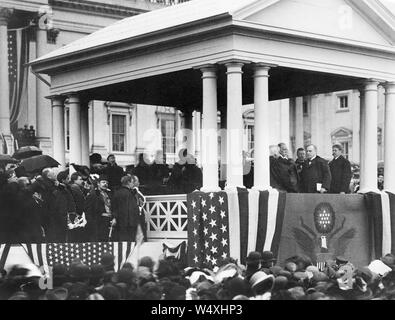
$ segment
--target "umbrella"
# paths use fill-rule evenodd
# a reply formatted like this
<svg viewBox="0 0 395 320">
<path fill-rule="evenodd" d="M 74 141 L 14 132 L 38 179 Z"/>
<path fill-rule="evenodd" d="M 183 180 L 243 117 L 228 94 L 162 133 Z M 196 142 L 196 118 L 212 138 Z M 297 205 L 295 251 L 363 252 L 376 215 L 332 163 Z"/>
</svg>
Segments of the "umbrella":
<svg viewBox="0 0 395 320">
<path fill-rule="evenodd" d="M 42 155 L 42 150 L 41 150 L 35 146 L 26 146 L 19 148 L 13 155 L 13 157 L 16 159 L 25 159 L 34 156 L 38 155 Z"/>
<path fill-rule="evenodd" d="M 5 165 L 9 163 L 17 163 L 20 161 L 14 158 L 9 155 L 0 154 L 0 165 Z"/>
<path fill-rule="evenodd" d="M 38 155 L 22 160 L 20 166 L 25 168 L 26 172 L 32 173 L 33 172 L 40 172 L 44 169 L 50 167 L 56 167 L 61 164 L 51 157 L 47 155 Z"/>
</svg>

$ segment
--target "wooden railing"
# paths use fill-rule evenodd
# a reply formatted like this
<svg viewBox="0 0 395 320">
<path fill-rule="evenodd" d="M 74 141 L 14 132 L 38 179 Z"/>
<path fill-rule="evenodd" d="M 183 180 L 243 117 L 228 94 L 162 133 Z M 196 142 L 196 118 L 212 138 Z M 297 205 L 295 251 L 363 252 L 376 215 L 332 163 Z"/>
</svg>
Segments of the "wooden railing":
<svg viewBox="0 0 395 320">
<path fill-rule="evenodd" d="M 147 236 L 149 240 L 162 239 L 187 239 L 187 224 L 188 220 L 187 211 L 187 198 L 186 194 L 179 194 L 177 195 L 169 195 L 147 196 L 144 211 L 146 216 L 147 226 Z"/>
</svg>

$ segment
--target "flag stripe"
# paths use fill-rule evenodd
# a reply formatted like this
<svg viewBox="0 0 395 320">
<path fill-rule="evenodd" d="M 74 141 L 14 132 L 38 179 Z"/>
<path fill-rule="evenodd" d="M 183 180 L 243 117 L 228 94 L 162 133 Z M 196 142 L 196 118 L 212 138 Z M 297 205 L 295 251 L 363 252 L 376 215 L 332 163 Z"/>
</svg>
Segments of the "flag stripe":
<svg viewBox="0 0 395 320">
<path fill-rule="evenodd" d="M 41 266 L 43 265 L 43 260 L 42 255 L 43 257 L 43 252 L 46 252 L 44 251 L 46 250 L 42 251 L 42 244 L 38 244 L 36 245 L 37 247 L 38 265 Z"/>
<path fill-rule="evenodd" d="M 237 191 L 233 190 L 226 191 L 228 198 L 228 205 L 229 211 L 228 209 L 229 233 L 229 251 L 230 257 L 236 259 L 240 259 L 240 225 L 239 204 L 238 195 Z"/>
<path fill-rule="evenodd" d="M 385 192 L 381 192 L 380 194 L 382 202 L 382 217 L 383 229 L 382 238 L 383 236 L 382 244 L 383 242 L 382 249 L 382 254 L 383 256 L 391 252 L 391 225 L 390 208 L 389 197 L 387 193 Z"/>
<path fill-rule="evenodd" d="M 249 193 L 247 189 L 239 188 L 238 189 L 239 209 L 240 231 L 240 257 L 236 258 L 243 264 L 245 263 L 245 259 L 248 253 L 248 248 L 249 228 L 248 230 L 249 222 L 249 215 L 248 217 L 249 209 Z"/>
<path fill-rule="evenodd" d="M 259 203 L 259 208 L 258 227 L 257 242 L 256 247 L 256 251 L 262 252 L 264 247 L 266 236 L 267 231 L 268 209 L 268 204 L 269 192 L 267 191 L 262 191 L 260 192 Z"/>
<path fill-rule="evenodd" d="M 271 189 L 270 191 L 269 189 L 268 210 L 268 215 L 267 230 L 265 242 L 264 247 L 264 251 L 270 251 L 271 249 L 276 224 L 277 214 L 278 199 L 279 193 L 276 189 Z"/>
<path fill-rule="evenodd" d="M 391 251 L 389 252 L 393 253 L 395 252 L 394 248 L 395 244 L 395 218 L 392 214 L 391 217 Z M 391 213 L 395 214 L 395 194 L 388 192 L 387 193 L 389 197 L 390 209 L 390 213 Z"/>
<path fill-rule="evenodd" d="M 249 216 L 248 235 L 249 233 L 248 242 L 248 253 L 256 250 L 257 239 L 258 233 L 258 223 L 259 213 L 258 215 L 259 207 L 259 200 L 260 192 L 257 190 L 249 190 L 249 213 L 248 211 Z"/>
<path fill-rule="evenodd" d="M 1 247 L 0 265 L 0 270 L 3 270 L 10 250 L 11 245 L 10 244 L 6 244 Z"/>
<path fill-rule="evenodd" d="M 277 257 L 279 248 L 282 230 L 284 219 L 285 212 L 286 192 L 279 192 L 278 199 L 277 204 L 278 202 L 277 211 L 277 215 L 275 230 L 271 247 L 271 251 L 272 251 L 275 257 L 276 255 Z"/>
</svg>

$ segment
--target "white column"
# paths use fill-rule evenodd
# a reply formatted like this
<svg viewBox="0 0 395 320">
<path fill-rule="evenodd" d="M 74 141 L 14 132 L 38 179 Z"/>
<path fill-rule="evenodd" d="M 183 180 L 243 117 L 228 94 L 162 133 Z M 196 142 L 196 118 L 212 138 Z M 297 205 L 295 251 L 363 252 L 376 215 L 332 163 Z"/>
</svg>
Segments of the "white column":
<svg viewBox="0 0 395 320">
<path fill-rule="evenodd" d="M 304 135 L 303 114 L 303 97 L 298 97 L 296 98 L 295 99 L 295 153 L 298 148 L 304 147 Z"/>
<path fill-rule="evenodd" d="M 66 163 L 65 158 L 65 139 L 64 116 L 64 98 L 60 96 L 56 96 L 51 99 L 52 103 L 52 126 L 53 148 L 53 155 L 54 159 L 58 161 L 64 169 Z"/>
<path fill-rule="evenodd" d="M 364 169 L 361 176 L 360 191 L 361 193 L 370 192 L 378 192 L 377 183 L 377 121 L 378 117 L 377 113 L 378 97 L 378 81 L 368 80 L 365 84 L 363 89 L 365 94 L 364 101 L 364 107 L 365 111 L 364 116 L 364 131 L 363 164 Z"/>
<path fill-rule="evenodd" d="M 224 111 L 221 111 L 221 126 L 220 137 L 221 141 L 220 160 L 220 181 L 222 181 L 226 180 L 227 176 L 227 124 L 227 115 L 226 110 L 222 110 Z"/>
<path fill-rule="evenodd" d="M 210 192 L 219 191 L 220 189 L 218 185 L 218 156 L 217 133 L 217 82 L 216 69 L 212 66 L 210 66 L 201 68 L 203 88 L 203 110 L 202 141 L 201 145 L 202 149 L 203 184 L 201 191 L 206 192 Z"/>
<path fill-rule="evenodd" d="M 289 148 L 289 149 L 291 153 L 290 139 L 290 108 L 289 99 L 285 99 L 280 101 L 281 115 L 281 119 L 280 123 L 281 129 L 281 142 L 282 142 L 286 143 Z M 291 157 L 291 154 L 288 155 Z"/>
<path fill-rule="evenodd" d="M 183 129 L 184 133 L 183 134 L 185 138 L 186 136 L 186 143 L 187 153 L 193 155 L 195 154 L 194 140 L 193 129 L 193 122 L 192 111 L 183 111 L 184 117 L 184 127 Z"/>
<path fill-rule="evenodd" d="M 10 139 L 11 132 L 10 127 L 10 111 L 9 90 L 8 67 L 8 38 L 7 29 L 8 21 L 12 14 L 14 10 L 6 8 L 0 8 L 0 133 L 4 134 L 7 142 L 7 148 L 9 153 L 12 153 Z"/>
<path fill-rule="evenodd" d="M 270 170 L 269 155 L 270 157 L 269 146 L 270 142 L 269 139 L 270 135 L 269 128 L 270 117 L 269 102 L 269 90 L 268 86 L 269 78 L 269 73 L 270 67 L 262 64 L 255 65 L 254 82 L 254 111 L 255 115 L 254 136 L 255 140 L 254 147 L 254 185 L 253 189 L 262 190 L 266 190 L 270 189 Z"/>
<path fill-rule="evenodd" d="M 201 164 L 201 112 L 195 111 L 193 114 L 193 130 L 194 134 L 195 150 L 195 157 L 197 161 L 198 166 L 202 165 Z"/>
<path fill-rule="evenodd" d="M 363 183 L 362 178 L 365 174 L 364 157 L 365 151 L 364 153 L 365 141 L 365 110 L 365 93 L 363 89 L 364 88 L 360 88 L 360 128 L 359 132 L 360 142 L 360 152 L 359 156 L 360 170 L 360 190 L 363 185 L 361 184 Z"/>
<path fill-rule="evenodd" d="M 227 181 L 226 185 L 227 189 L 233 189 L 237 187 L 243 187 L 243 158 L 242 154 L 243 148 L 243 129 L 242 106 L 242 69 L 243 63 L 237 62 L 226 63 L 225 65 L 227 69 L 227 148 L 226 152 L 227 154 Z"/>
<path fill-rule="evenodd" d="M 81 164 L 89 167 L 90 164 L 89 159 L 89 151 L 90 153 L 89 146 L 89 103 L 85 103 L 85 104 L 81 106 Z"/>
<path fill-rule="evenodd" d="M 384 141 L 385 145 L 384 150 L 384 189 L 392 193 L 395 193 L 395 150 L 394 146 L 395 136 L 395 82 L 388 82 L 385 86 L 385 118 L 384 135 L 385 133 Z"/>
<path fill-rule="evenodd" d="M 81 165 L 82 161 L 81 135 L 81 112 L 80 99 L 77 94 L 71 94 L 68 101 L 69 107 L 69 123 L 70 145 L 69 160 L 70 164 L 73 163 Z"/>
<path fill-rule="evenodd" d="M 50 154 L 52 149 L 51 142 L 51 135 L 52 131 L 48 117 L 51 111 L 51 106 L 49 100 L 45 98 L 50 94 L 50 90 L 48 86 L 43 82 L 37 78 L 36 81 L 36 87 L 37 93 L 36 97 L 37 101 L 36 106 L 37 104 L 37 115 L 36 119 L 37 123 L 36 133 L 37 139 L 39 143 L 40 148 L 46 153 Z M 36 34 L 36 54 L 38 58 L 44 55 L 49 52 L 47 42 L 47 34 L 46 30 L 38 28 Z"/>
</svg>

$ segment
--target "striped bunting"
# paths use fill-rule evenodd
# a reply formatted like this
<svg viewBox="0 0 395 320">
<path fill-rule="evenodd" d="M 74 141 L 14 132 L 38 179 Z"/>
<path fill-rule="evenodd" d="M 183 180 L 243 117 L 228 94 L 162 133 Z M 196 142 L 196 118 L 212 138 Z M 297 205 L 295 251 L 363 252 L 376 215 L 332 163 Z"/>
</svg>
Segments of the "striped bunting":
<svg viewBox="0 0 395 320">
<path fill-rule="evenodd" d="M 369 193 L 365 194 L 365 199 L 367 207 L 371 214 L 369 216 L 370 233 L 373 239 L 373 249 L 375 258 L 379 258 L 389 253 L 395 253 L 395 194 L 383 191 L 379 193 Z"/>
<path fill-rule="evenodd" d="M 56 264 L 62 264 L 70 266 L 73 260 L 80 259 L 85 264 L 89 266 L 100 263 L 101 256 L 105 253 L 111 253 L 114 257 L 114 267 L 115 271 L 120 270 L 132 253 L 136 243 L 130 242 L 93 242 L 91 243 L 52 243 L 30 244 L 21 244 L 24 249 L 34 264 L 40 267 L 43 267 L 45 273 L 49 275 L 49 267 L 50 267 Z"/>
<path fill-rule="evenodd" d="M 271 251 L 277 256 L 284 217 L 286 193 L 272 189 L 268 191 L 249 190 L 242 188 L 228 190 L 215 193 L 209 193 L 195 192 L 188 195 L 188 259 L 189 265 L 198 267 L 207 266 L 213 268 L 229 257 L 245 263 L 245 259 L 250 251 Z"/>
<path fill-rule="evenodd" d="M 11 245 L 9 244 L 0 244 L 0 271 L 4 269 L 10 249 Z"/>
</svg>

